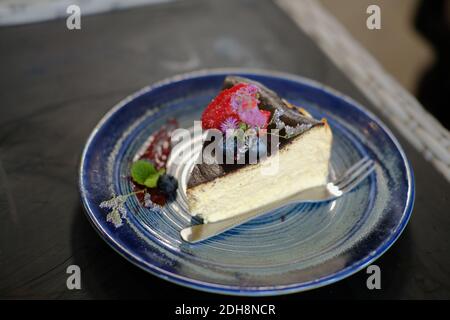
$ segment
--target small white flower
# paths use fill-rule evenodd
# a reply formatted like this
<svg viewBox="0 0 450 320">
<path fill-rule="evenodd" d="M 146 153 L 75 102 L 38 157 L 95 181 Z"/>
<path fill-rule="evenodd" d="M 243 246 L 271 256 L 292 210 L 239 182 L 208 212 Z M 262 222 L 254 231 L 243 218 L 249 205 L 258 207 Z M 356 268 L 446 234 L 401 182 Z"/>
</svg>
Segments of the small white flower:
<svg viewBox="0 0 450 320">
<path fill-rule="evenodd" d="M 106 221 L 113 223 L 116 228 L 122 226 L 122 219 L 126 217 L 127 212 L 125 207 L 125 203 L 129 196 L 125 195 L 117 196 L 113 194 L 113 196 L 111 199 L 104 201 L 100 203 L 99 207 L 104 209 L 108 209 L 111 211 L 107 214 Z"/>
<path fill-rule="evenodd" d="M 300 134 L 309 129 L 312 125 L 310 124 L 297 124 L 296 127 L 289 126 L 287 125 L 285 126 L 285 130 L 287 138 L 290 138 L 296 135 Z"/>
<path fill-rule="evenodd" d="M 287 125 L 285 126 L 285 130 L 287 137 L 289 137 L 293 135 L 295 131 L 295 128 L 291 126 Z"/>
<path fill-rule="evenodd" d="M 106 220 L 109 222 L 113 223 L 116 228 L 121 227 L 123 223 L 122 224 L 122 219 L 119 212 L 116 210 L 114 210 L 107 214 Z"/>
<path fill-rule="evenodd" d="M 285 127 L 285 123 L 279 118 L 284 114 L 284 110 L 276 109 L 274 112 L 271 122 L 275 124 L 276 128 L 279 130 L 283 129 Z"/>
<path fill-rule="evenodd" d="M 162 212 L 162 207 L 156 204 L 151 200 L 151 196 L 149 193 L 145 193 L 144 198 L 144 207 L 150 209 L 153 213 L 157 213 L 161 214 Z"/>
<path fill-rule="evenodd" d="M 127 213 L 126 209 L 124 205 L 120 205 L 117 209 L 118 212 L 122 218 L 125 218 Z"/>
<path fill-rule="evenodd" d="M 151 195 L 149 193 L 145 193 L 144 198 L 144 207 L 149 208 L 151 208 L 153 205 L 153 203 L 151 199 Z"/>
</svg>

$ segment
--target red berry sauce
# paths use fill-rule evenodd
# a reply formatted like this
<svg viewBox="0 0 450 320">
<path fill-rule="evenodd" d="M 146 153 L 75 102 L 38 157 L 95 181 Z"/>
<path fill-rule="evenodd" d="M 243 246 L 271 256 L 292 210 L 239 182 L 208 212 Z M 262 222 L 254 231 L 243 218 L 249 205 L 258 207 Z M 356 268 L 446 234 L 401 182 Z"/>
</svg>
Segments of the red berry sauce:
<svg viewBox="0 0 450 320">
<path fill-rule="evenodd" d="M 174 130 L 178 128 L 178 122 L 174 119 L 169 119 L 165 125 L 151 135 L 148 139 L 146 143 L 148 146 L 140 158 L 140 159 L 149 160 L 155 165 L 156 169 L 165 169 L 171 150 L 171 135 Z M 151 195 L 151 201 L 156 204 L 163 206 L 167 200 L 164 194 L 156 188 L 150 188 L 136 184 L 130 179 L 133 185 L 133 191 L 140 191 L 144 190 Z M 141 204 L 144 205 L 144 192 L 138 192 L 136 195 Z"/>
</svg>

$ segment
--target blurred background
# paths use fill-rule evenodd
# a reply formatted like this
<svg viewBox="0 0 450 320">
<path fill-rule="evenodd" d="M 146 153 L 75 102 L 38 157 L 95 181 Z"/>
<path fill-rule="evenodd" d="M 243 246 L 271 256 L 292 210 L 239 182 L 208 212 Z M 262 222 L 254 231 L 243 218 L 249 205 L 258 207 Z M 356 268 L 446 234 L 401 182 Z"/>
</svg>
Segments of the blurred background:
<svg viewBox="0 0 450 320">
<path fill-rule="evenodd" d="M 450 69 L 449 65 L 450 55 L 450 0 L 321 0 L 317 0 L 335 16 L 348 30 L 383 66 L 396 79 L 411 93 L 449 130 L 450 120 L 447 110 L 448 106 L 446 96 L 450 89 Z M 66 9 L 70 4 L 76 4 L 80 6 L 83 15 L 115 10 L 120 10 L 132 7 L 171 1 L 190 1 L 187 0 L 47 0 L 0 0 L 0 26 L 17 25 L 55 19 L 67 16 Z M 382 26 L 381 30 L 370 30 L 365 27 L 367 17 L 366 8 L 373 3 L 381 7 Z"/>
<path fill-rule="evenodd" d="M 430 111 L 446 128 L 450 130 L 449 107 L 447 95 L 450 89 L 450 0 L 377 0 L 319 0 L 381 64 L 392 75 Z M 366 18 L 365 9 L 371 4 L 376 4 L 380 6 L 382 13 L 382 29 L 375 32 L 362 27 Z"/>
</svg>

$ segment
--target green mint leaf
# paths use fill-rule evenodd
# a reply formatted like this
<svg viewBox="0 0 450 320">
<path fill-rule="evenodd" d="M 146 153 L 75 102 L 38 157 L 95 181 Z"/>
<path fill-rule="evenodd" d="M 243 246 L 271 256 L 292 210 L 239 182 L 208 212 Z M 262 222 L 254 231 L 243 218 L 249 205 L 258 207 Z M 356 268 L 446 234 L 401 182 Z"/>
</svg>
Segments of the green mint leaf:
<svg viewBox="0 0 450 320">
<path fill-rule="evenodd" d="M 160 175 L 158 173 L 150 175 L 145 181 L 144 184 L 147 187 L 151 188 L 155 188 L 157 185 L 158 180 Z"/>
<path fill-rule="evenodd" d="M 247 124 L 243 122 L 242 122 L 240 123 L 239 124 L 239 129 L 243 129 L 241 130 L 246 131 L 247 127 Z"/>
<path fill-rule="evenodd" d="M 159 177 L 166 173 L 164 168 L 161 168 L 155 173 L 151 175 L 145 180 L 144 185 L 150 188 L 156 188 L 158 183 Z"/>
<path fill-rule="evenodd" d="M 147 161 L 144 160 L 140 160 L 133 163 L 131 169 L 131 175 L 133 180 L 137 183 L 142 185 L 146 185 L 145 183 L 147 179 L 151 176 L 156 174 L 157 176 L 157 172 L 153 164 Z"/>
</svg>

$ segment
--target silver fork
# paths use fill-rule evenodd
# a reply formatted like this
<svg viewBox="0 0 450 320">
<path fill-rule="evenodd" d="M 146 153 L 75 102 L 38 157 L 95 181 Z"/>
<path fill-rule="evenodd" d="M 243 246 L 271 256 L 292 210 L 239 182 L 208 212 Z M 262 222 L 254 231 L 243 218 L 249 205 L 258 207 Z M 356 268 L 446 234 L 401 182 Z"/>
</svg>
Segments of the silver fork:
<svg viewBox="0 0 450 320">
<path fill-rule="evenodd" d="M 349 168 L 345 173 L 335 180 L 324 185 L 304 190 L 298 193 L 263 206 L 248 211 L 237 216 L 216 222 L 195 225 L 182 229 L 180 233 L 183 240 L 190 243 L 196 243 L 205 240 L 222 233 L 255 218 L 259 217 L 271 211 L 290 204 L 305 202 L 323 202 L 336 199 L 351 191 L 367 177 L 372 173 L 375 168 L 374 160 L 364 157 Z"/>
</svg>

